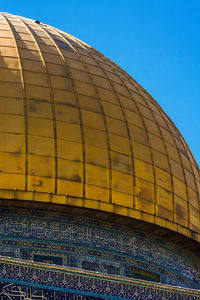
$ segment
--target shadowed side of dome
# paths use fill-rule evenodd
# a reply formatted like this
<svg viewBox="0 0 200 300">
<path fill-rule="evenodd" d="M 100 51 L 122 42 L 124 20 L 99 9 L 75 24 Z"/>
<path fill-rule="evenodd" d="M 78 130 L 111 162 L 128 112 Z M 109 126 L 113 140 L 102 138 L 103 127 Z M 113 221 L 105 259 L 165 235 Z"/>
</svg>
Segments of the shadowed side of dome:
<svg viewBox="0 0 200 300">
<path fill-rule="evenodd" d="M 1 54 L 0 63 L 1 70 L 0 91 L 0 195 L 1 199 L 10 199 L 60 204 L 64 206 L 73 206 L 107 212 L 155 224 L 194 239 L 200 242 L 199 205 L 200 183 L 199 169 L 186 144 L 178 130 L 151 96 L 127 74 L 112 62 L 91 47 L 68 34 L 47 25 L 24 18 L 2 13 L 0 17 L 0 50 Z"/>
</svg>

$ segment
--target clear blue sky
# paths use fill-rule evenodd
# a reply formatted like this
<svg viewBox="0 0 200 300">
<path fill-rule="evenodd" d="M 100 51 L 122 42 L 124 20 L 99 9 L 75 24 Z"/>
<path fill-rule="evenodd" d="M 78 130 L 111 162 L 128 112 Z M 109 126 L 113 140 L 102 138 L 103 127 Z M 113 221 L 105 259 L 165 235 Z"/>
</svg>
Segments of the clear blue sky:
<svg viewBox="0 0 200 300">
<path fill-rule="evenodd" d="M 148 91 L 161 106 L 173 121 L 180 131 L 188 144 L 200 167 L 200 32 L 200 0 L 100 0 L 88 0 L 54 1 L 38 0 L 32 1 L 0 0 L 0 11 L 8 12 L 41 21 L 58 28 L 73 35 L 94 47 L 115 62 L 125 70 Z"/>
</svg>

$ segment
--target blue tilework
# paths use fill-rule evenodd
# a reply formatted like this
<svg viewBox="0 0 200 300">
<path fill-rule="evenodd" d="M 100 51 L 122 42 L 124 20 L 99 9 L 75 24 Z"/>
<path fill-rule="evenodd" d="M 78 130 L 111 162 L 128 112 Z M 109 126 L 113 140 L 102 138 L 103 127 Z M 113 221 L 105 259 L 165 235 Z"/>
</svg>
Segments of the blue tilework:
<svg viewBox="0 0 200 300">
<path fill-rule="evenodd" d="M 24 262 L 0 259 L 0 299 L 14 300 L 39 299 L 43 300 L 52 299 L 66 299 L 81 300 L 103 299 L 125 299 L 135 299 L 144 300 L 153 299 L 162 300 L 166 299 L 181 300 L 193 300 L 200 299 L 200 291 L 181 289 L 174 287 L 166 286 L 134 280 L 130 280 L 120 277 L 119 278 L 106 276 L 102 277 L 101 275 L 84 272 L 75 272 L 75 269 L 56 269 L 55 266 L 51 268 L 43 266 L 30 264 L 24 265 Z"/>
<path fill-rule="evenodd" d="M 43 289 L 32 287 L 28 287 L 26 286 L 9 283 L 0 282 L 0 299 L 5 300 L 11 300 L 9 299 L 18 300 L 24 300 L 28 299 L 33 300 L 82 300 L 98 300 L 107 299 L 103 297 L 103 298 L 85 295 L 76 294 L 72 294 L 65 292 L 60 291 L 56 291 L 49 289 Z"/>
<path fill-rule="evenodd" d="M 0 208 L 0 251 L 1 255 L 30 260 L 45 261 L 72 267 L 104 273 L 128 277 L 132 277 L 132 267 L 152 272 L 159 275 L 161 283 L 193 288 L 200 288 L 200 269 L 187 253 L 172 244 L 145 233 L 136 231 L 128 227 L 101 221 L 96 219 L 57 213 L 22 209 L 16 209 Z"/>
</svg>

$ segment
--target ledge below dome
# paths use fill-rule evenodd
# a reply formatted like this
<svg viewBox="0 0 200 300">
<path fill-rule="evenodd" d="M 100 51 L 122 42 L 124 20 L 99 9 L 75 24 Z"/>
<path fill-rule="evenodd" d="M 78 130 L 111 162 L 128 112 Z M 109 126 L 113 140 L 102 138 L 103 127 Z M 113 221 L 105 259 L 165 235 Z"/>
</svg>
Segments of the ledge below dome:
<svg viewBox="0 0 200 300">
<path fill-rule="evenodd" d="M 66 212 L 90 217 L 94 217 L 102 220 L 114 222 L 114 223 L 132 226 L 137 229 L 160 237 L 173 242 L 182 247 L 191 251 L 200 259 L 199 255 L 200 247 L 200 234 L 189 229 L 157 216 L 142 212 L 143 211 L 134 210 L 121 206 L 115 204 L 87 199 L 72 197 L 65 195 L 58 195 L 49 193 L 33 192 L 14 190 L 0 190 L 0 206 L 18 207 L 27 208 Z"/>
<path fill-rule="evenodd" d="M 34 262 L 37 263 L 44 263 L 76 268 L 81 271 L 82 270 L 99 272 L 103 274 L 115 275 L 130 278 L 140 279 L 163 284 L 167 284 L 189 288 L 200 289 L 200 265 L 193 255 L 187 251 L 171 242 L 143 231 L 127 225 L 122 225 L 92 217 L 69 214 L 62 212 L 4 207 L 0 207 L 0 214 L 1 223 L 0 236 L 0 251 L 1 255 Z"/>
</svg>

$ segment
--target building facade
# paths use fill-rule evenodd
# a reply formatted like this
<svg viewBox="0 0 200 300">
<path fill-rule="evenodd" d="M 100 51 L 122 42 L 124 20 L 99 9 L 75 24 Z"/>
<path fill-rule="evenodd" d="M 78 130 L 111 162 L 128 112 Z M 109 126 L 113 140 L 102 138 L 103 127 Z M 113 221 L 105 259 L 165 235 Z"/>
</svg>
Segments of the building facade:
<svg viewBox="0 0 200 300">
<path fill-rule="evenodd" d="M 200 299 L 200 221 L 200 174 L 199 169 L 189 149 L 179 131 L 153 98 L 122 69 L 91 47 L 70 35 L 52 27 L 39 22 L 1 12 L 0 17 L 0 157 L 0 255 L 0 295 L 2 299 Z"/>
</svg>

